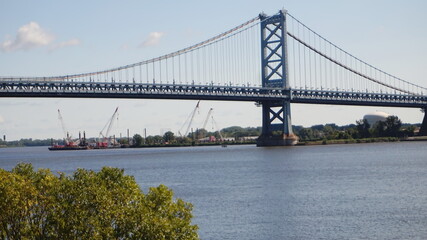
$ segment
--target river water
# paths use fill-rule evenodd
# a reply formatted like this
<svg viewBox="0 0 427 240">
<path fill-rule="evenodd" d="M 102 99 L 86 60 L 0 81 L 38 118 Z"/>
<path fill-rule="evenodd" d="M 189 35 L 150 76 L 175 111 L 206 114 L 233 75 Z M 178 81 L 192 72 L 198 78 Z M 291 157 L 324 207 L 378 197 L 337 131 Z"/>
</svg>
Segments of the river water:
<svg viewBox="0 0 427 240">
<path fill-rule="evenodd" d="M 30 162 L 37 168 L 49 168 L 53 171 L 71 173 L 78 168 L 98 170 L 103 166 L 111 166 L 125 169 L 126 174 L 133 175 L 145 193 L 149 187 L 164 184 L 174 190 L 175 196 L 194 204 L 194 223 L 200 227 L 199 232 L 201 239 L 427 239 L 427 142 L 402 142 L 400 143 L 385 143 L 259 148 L 252 146 L 230 146 L 223 148 L 218 146 L 202 147 L 102 150 L 82 151 L 65 151 L 49 152 L 46 147 L 10 148 L 0 149 L 0 168 L 10 170 L 19 162 Z"/>
</svg>

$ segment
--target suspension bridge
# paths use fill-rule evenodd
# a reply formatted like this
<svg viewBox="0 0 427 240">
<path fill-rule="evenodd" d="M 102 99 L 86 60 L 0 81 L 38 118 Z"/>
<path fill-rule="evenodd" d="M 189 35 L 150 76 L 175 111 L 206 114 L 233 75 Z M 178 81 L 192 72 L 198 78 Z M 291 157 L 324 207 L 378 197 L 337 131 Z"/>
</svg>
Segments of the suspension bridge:
<svg viewBox="0 0 427 240">
<path fill-rule="evenodd" d="M 343 105 L 380 106 L 427 109 L 427 88 L 402 79 L 375 67 L 349 53 L 311 29 L 285 10 L 281 10 L 277 14 L 270 16 L 262 14 L 236 27 L 204 41 L 172 53 L 132 64 L 99 71 L 58 76 L 36 77 L 0 77 L 0 97 L 83 98 L 126 98 L 177 99 L 243 101 L 257 102 L 262 108 L 262 134 L 258 140 L 257 146 L 293 145 L 298 139 L 292 132 L 290 103 Z M 425 115 L 420 133 L 427 134 L 427 118 Z"/>
</svg>

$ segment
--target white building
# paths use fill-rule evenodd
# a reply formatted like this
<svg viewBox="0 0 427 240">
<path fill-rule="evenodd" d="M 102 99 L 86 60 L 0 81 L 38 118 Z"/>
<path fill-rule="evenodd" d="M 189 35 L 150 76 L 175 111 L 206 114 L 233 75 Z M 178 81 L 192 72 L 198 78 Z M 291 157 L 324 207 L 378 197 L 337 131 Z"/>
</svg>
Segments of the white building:
<svg viewBox="0 0 427 240">
<path fill-rule="evenodd" d="M 370 113 L 366 114 L 363 118 L 364 119 L 366 119 L 371 127 L 375 125 L 378 121 L 384 121 L 388 118 L 386 117 L 392 116 L 389 114 L 384 112 L 376 111 L 378 112 Z"/>
</svg>

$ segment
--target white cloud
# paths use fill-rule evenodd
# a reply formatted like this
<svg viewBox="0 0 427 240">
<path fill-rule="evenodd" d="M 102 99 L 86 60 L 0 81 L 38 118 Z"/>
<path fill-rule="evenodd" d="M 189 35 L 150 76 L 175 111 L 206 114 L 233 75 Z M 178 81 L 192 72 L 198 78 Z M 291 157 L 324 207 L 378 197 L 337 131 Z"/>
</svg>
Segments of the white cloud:
<svg viewBox="0 0 427 240">
<path fill-rule="evenodd" d="M 146 40 L 140 45 L 141 47 L 154 46 L 159 44 L 160 40 L 165 34 L 166 33 L 160 32 L 151 32 L 148 36 Z"/>
<path fill-rule="evenodd" d="M 0 115 L 0 124 L 1 124 L 5 122 L 4 118 Z"/>
<path fill-rule="evenodd" d="M 35 22 L 30 22 L 30 23 L 19 28 L 15 39 L 11 40 L 10 39 L 2 42 L 0 46 L 3 51 L 8 51 L 27 50 L 43 46 L 46 46 L 52 43 L 54 39 L 54 36 L 42 28 L 41 28 L 39 24 Z"/>
<path fill-rule="evenodd" d="M 80 40 L 75 38 L 70 40 L 57 43 L 54 42 L 55 36 L 51 33 L 44 29 L 36 22 L 31 22 L 27 24 L 22 26 L 18 30 L 16 35 L 14 39 L 9 37 L 4 41 L 0 43 L 0 50 L 7 52 L 17 51 L 22 50 L 28 50 L 40 47 L 47 47 L 51 51 L 65 47 L 69 46 L 80 45 Z"/>
</svg>

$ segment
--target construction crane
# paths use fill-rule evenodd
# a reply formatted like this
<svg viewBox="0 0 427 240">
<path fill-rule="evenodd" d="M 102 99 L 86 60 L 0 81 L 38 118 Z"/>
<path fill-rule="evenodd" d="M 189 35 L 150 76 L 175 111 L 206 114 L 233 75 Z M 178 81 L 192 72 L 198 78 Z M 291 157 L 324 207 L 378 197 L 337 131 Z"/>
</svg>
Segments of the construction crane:
<svg viewBox="0 0 427 240">
<path fill-rule="evenodd" d="M 64 139 L 65 145 L 70 145 L 72 143 L 71 138 L 72 137 L 68 134 L 67 129 L 65 126 L 64 119 L 62 117 L 61 112 L 58 108 L 58 119 L 61 124 L 62 130 L 64 133 Z"/>
<path fill-rule="evenodd" d="M 214 108 L 210 108 L 207 114 L 206 118 L 203 123 L 202 128 L 201 127 L 197 134 L 197 138 L 200 139 L 204 137 L 204 135 L 202 129 L 206 131 L 207 132 L 208 132 L 206 128 L 206 126 L 212 113 L 213 109 Z"/>
<path fill-rule="evenodd" d="M 117 115 L 118 115 L 118 107 L 117 107 L 114 112 L 112 116 L 108 121 L 104 127 L 100 132 L 100 138 L 102 138 L 102 141 L 98 142 L 98 146 L 101 147 L 110 147 L 110 143 L 111 143 L 109 135 L 115 120 Z M 105 129 L 105 134 L 103 133 L 104 131 Z"/>
<path fill-rule="evenodd" d="M 210 108 L 210 110 L 209 110 L 206 118 L 203 124 L 202 129 L 205 129 L 206 131 L 206 126 L 209 119 L 212 113 L 213 109 L 214 108 Z"/>
<path fill-rule="evenodd" d="M 63 120 L 63 118 L 61 114 L 59 109 L 57 110 L 58 112 L 58 119 L 60 122 L 64 135 L 64 139 L 66 144 L 68 144 L 69 136 L 65 126 L 65 124 Z"/>
<path fill-rule="evenodd" d="M 180 130 L 178 132 L 181 137 L 186 137 L 190 129 L 195 116 L 196 112 L 198 112 L 199 108 L 200 100 L 199 100 L 196 105 L 196 106 L 193 111 L 192 111 L 187 119 L 184 123 Z M 181 134 L 181 130 L 187 125 L 186 131 L 185 131 L 184 135 Z M 187 124 L 188 121 L 188 126 Z"/>
<path fill-rule="evenodd" d="M 221 130 L 219 129 L 217 124 L 212 115 L 212 122 L 215 128 L 215 130 L 216 128 L 218 132 L 220 137 L 220 138 L 221 143 L 224 139 L 222 133 L 221 135 Z"/>
<path fill-rule="evenodd" d="M 72 137 L 71 137 L 66 129 L 66 128 L 63 118 L 59 109 L 58 110 L 58 118 L 60 122 L 64 135 L 65 146 L 66 145 L 75 145 L 79 144 L 72 141 Z"/>
</svg>

